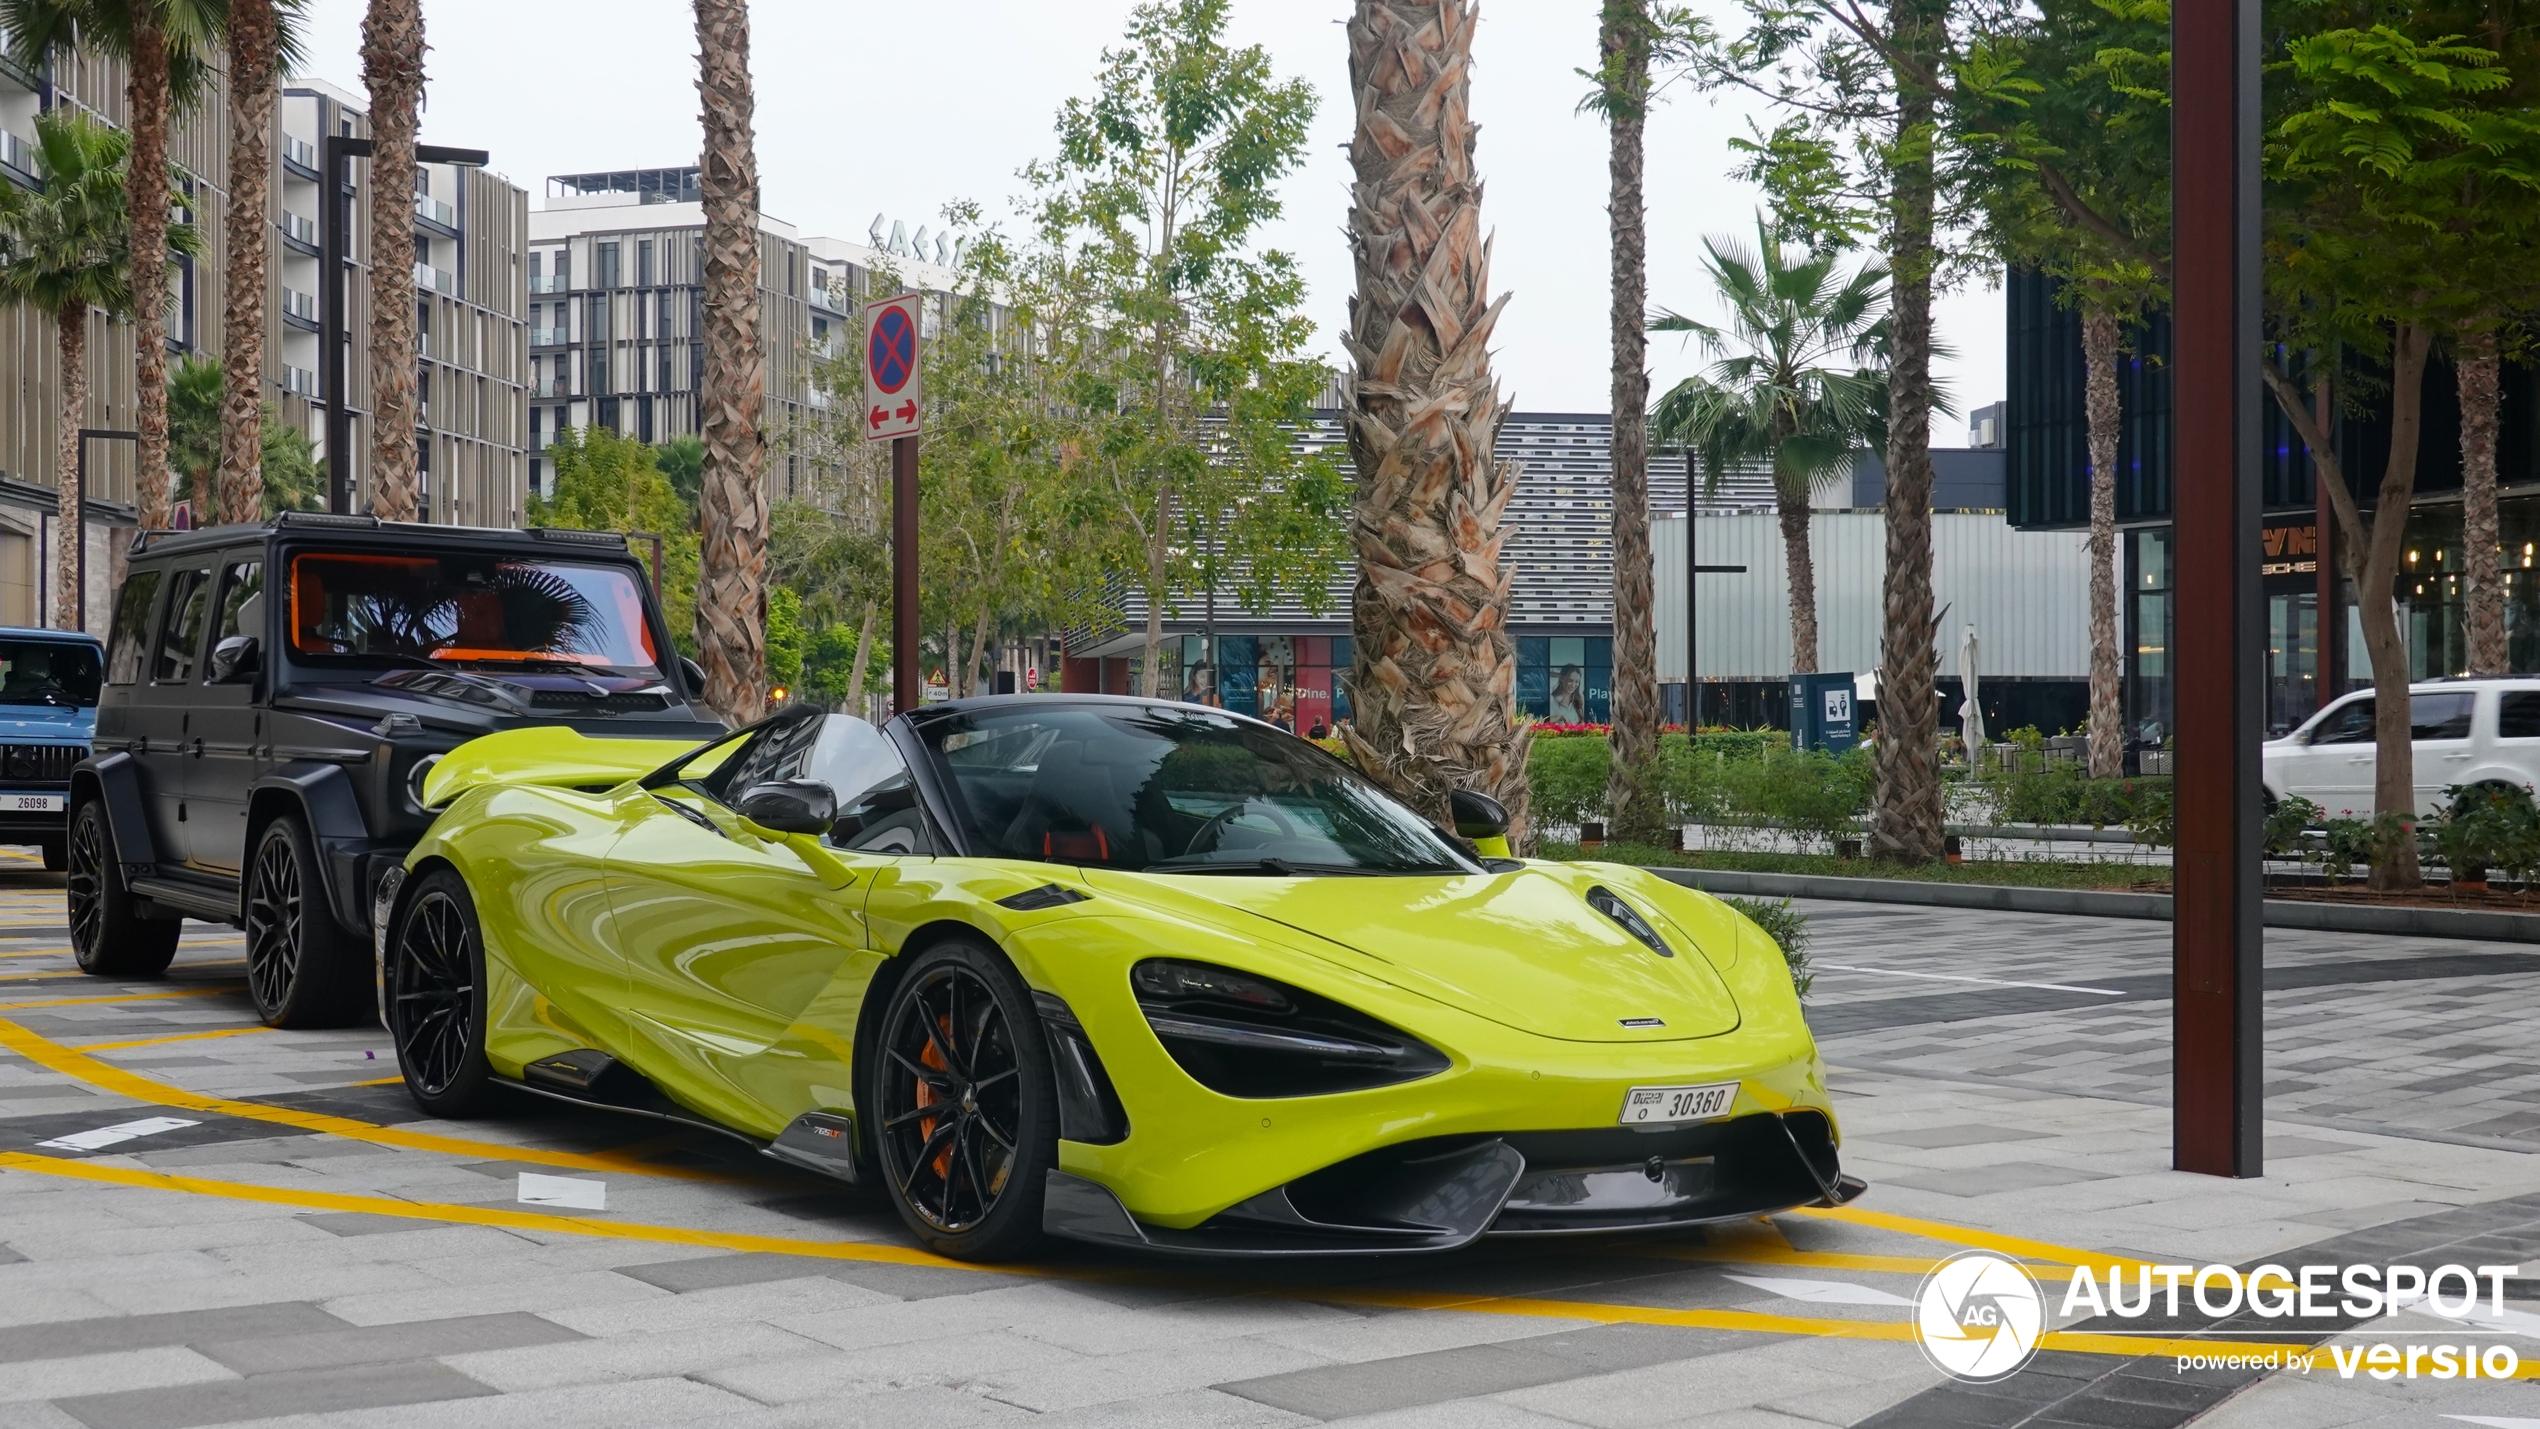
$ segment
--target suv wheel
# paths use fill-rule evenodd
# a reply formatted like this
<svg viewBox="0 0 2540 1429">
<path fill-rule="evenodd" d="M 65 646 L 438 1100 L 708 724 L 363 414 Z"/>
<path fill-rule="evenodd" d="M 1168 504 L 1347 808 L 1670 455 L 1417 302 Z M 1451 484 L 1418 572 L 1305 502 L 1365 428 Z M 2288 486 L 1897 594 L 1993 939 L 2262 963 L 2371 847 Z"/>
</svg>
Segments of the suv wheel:
<svg viewBox="0 0 2540 1429">
<path fill-rule="evenodd" d="M 245 934 L 249 992 L 264 1023 L 277 1028 L 327 1027 L 357 1023 L 370 1011 L 372 988 L 367 953 L 332 917 L 312 840 L 297 816 L 285 816 L 267 825 L 255 848 L 247 876 Z"/>
<path fill-rule="evenodd" d="M 91 799 L 74 811 L 63 859 L 67 867 L 67 913 L 75 959 L 83 971 L 97 976 L 150 977 L 163 973 L 174 957 L 183 923 L 178 919 L 141 919 L 134 914 L 134 898 L 125 885 L 120 864 L 116 861 L 102 801 Z M 52 845 L 46 846 L 47 866 L 52 866 Z"/>
</svg>

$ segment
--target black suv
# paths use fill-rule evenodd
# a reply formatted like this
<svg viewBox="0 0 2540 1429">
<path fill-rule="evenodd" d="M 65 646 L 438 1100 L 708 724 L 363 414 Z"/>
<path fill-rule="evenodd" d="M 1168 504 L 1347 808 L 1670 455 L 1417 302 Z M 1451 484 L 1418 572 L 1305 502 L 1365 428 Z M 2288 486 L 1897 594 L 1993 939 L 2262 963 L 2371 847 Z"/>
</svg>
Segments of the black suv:
<svg viewBox="0 0 2540 1429">
<path fill-rule="evenodd" d="M 417 797 L 431 763 L 466 740 L 511 727 L 564 724 L 589 734 L 705 741 L 724 729 L 696 703 L 704 682 L 695 665 L 676 657 L 643 567 L 618 535 L 564 530 L 514 531 L 384 523 L 368 517 L 289 513 L 268 524 L 148 534 L 134 544 L 114 613 L 92 756 L 72 771 L 67 914 L 80 967 L 102 976 L 156 975 L 171 962 L 184 917 L 235 924 L 245 931 L 250 994 L 272 1026 L 331 1025 L 371 1015 L 371 894 L 432 821 Z"/>
</svg>

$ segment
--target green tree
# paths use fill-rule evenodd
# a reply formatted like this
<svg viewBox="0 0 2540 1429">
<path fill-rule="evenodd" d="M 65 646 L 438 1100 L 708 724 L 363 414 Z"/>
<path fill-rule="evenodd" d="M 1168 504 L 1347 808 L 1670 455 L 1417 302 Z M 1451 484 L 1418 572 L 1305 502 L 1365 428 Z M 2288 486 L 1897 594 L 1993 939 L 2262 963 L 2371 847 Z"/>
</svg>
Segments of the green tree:
<svg viewBox="0 0 2540 1429">
<path fill-rule="evenodd" d="M 678 652 L 694 658 L 693 633 L 699 557 L 698 535 L 685 526 L 685 509 L 648 445 L 601 427 L 568 427 L 558 431 L 547 453 L 553 473 L 552 496 L 530 495 L 526 515 L 528 526 L 605 531 L 658 533 L 664 537 L 662 557 L 662 605 Z"/>
<path fill-rule="evenodd" d="M 1146 689 L 1153 691 L 1164 612 L 1179 593 L 1230 578 L 1247 602 L 1282 592 L 1318 606 L 1342 556 L 1341 524 L 1332 518 L 1341 487 L 1325 458 L 1298 452 L 1292 433 L 1328 376 L 1303 350 L 1312 326 L 1303 309 L 1304 284 L 1290 255 L 1258 245 L 1259 230 L 1283 210 L 1276 185 L 1300 163 L 1316 97 L 1304 81 L 1279 78 L 1261 46 L 1231 47 L 1223 39 L 1229 0 L 1153 0 L 1132 12 L 1122 46 L 1105 51 L 1094 95 L 1070 101 L 1058 116 L 1058 155 L 1025 170 L 1038 193 L 1039 250 L 1024 282 L 1057 300 L 1040 304 L 1045 360 L 1069 376 L 1081 431 L 1071 435 L 1067 474 L 1104 504 L 1121 547 L 1119 566 L 1147 605 L 1141 664 Z"/>
<path fill-rule="evenodd" d="M 168 387 L 169 460 L 175 483 L 175 499 L 190 503 L 195 525 L 214 525 L 220 519 L 211 501 L 222 444 L 222 410 L 225 397 L 224 366 L 219 359 L 188 354 L 179 358 L 169 372 Z"/>
<path fill-rule="evenodd" d="M 321 509 L 324 483 L 308 434 L 284 420 L 273 401 L 263 402 L 249 436 L 257 442 L 256 510 L 242 516 L 222 504 L 233 494 L 224 464 L 226 447 L 235 438 L 228 421 L 228 403 L 236 396 L 221 360 L 187 355 L 171 370 L 169 398 L 171 464 L 176 473 L 175 498 L 193 503 L 195 523 L 202 525 L 269 517 L 283 511 Z"/>
<path fill-rule="evenodd" d="M 2376 693 L 2376 818 L 2413 822 L 2415 805 L 2406 648 L 2393 608 L 2421 445 L 2424 370 L 2437 338 L 2475 316 L 2488 300 L 2475 276 L 2494 271 L 2504 249 L 2526 263 L 2532 232 L 2517 221 L 2540 186 L 2540 117 L 2521 106 L 2495 103 L 2511 84 L 2495 53 L 2452 34 L 2425 35 L 2387 24 L 2337 26 L 2344 13 L 2323 8 L 2302 12 L 2317 28 L 2290 35 L 2277 62 L 2265 145 L 2268 307 L 2275 340 L 2261 371 L 2279 406 L 2310 448 L 2335 513 Z M 2386 363 L 2391 438 L 2372 514 L 2361 511 L 2312 404 L 2326 365 L 2302 368 L 2286 354 L 2338 350 L 2368 355 Z M 2375 888 L 2406 889 L 2420 882 L 2413 838 L 2385 839 L 2371 876 Z"/>
<path fill-rule="evenodd" d="M 770 589 L 766 639 L 768 677 L 772 686 L 785 689 L 796 698 L 800 698 L 808 638 L 803 619 L 803 604 L 799 594 L 779 584 Z"/>
<path fill-rule="evenodd" d="M 701 497 L 705 448 L 702 439 L 692 434 L 682 434 L 656 446 L 656 461 L 681 499 L 694 512 Z"/>
<path fill-rule="evenodd" d="M 1818 669 L 1819 631 L 1810 526 L 1811 496 L 1818 485 L 1848 469 L 1853 452 L 1884 437 L 1886 384 L 1882 358 L 1885 273 L 1873 262 L 1843 274 L 1838 251 L 1797 249 L 1759 217 L 1755 248 L 1724 238 L 1706 239 L 1705 267 L 1729 316 L 1728 331 L 1664 309 L 1650 323 L 1652 330 L 1695 334 L 1717 358 L 1709 374 L 1686 377 L 1660 400 L 1654 416 L 1657 439 L 1693 450 L 1708 482 L 1715 484 L 1731 463 L 1762 458 L 1771 466 L 1789 589 L 1792 670 Z"/>
</svg>

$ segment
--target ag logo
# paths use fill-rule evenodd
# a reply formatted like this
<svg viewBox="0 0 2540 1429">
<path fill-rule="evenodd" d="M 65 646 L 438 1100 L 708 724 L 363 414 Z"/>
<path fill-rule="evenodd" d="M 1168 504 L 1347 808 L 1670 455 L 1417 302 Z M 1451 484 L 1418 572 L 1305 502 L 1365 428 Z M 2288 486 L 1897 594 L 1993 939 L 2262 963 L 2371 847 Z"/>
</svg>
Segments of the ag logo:
<svg viewBox="0 0 2540 1429">
<path fill-rule="evenodd" d="M 1942 1372 L 1963 1382 L 1986 1383 L 2002 1380 L 2022 1369 L 2036 1352 L 2044 1330 L 2044 1297 L 2036 1281 L 2023 1266 L 1990 1252 L 1966 1251 L 1942 1261 L 1924 1279 L 1916 1297 L 1916 1338 L 1927 1358 Z"/>
</svg>

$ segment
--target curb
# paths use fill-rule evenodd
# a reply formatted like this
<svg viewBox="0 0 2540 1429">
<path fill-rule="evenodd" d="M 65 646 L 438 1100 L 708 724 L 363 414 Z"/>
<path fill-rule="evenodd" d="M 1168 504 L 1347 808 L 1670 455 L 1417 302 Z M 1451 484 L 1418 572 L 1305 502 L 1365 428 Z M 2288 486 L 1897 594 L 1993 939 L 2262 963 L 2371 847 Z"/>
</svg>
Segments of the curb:
<svg viewBox="0 0 2540 1429">
<path fill-rule="evenodd" d="M 1644 868 L 1645 872 L 1709 893 L 1782 898 L 1804 898 L 1954 908 L 2169 921 L 2172 901 L 2170 895 L 1865 878 L 1673 868 Z M 2262 922 L 2268 927 L 2516 943 L 2540 943 L 2540 914 L 2381 906 L 2347 906 L 2271 898 L 2262 902 Z"/>
</svg>

